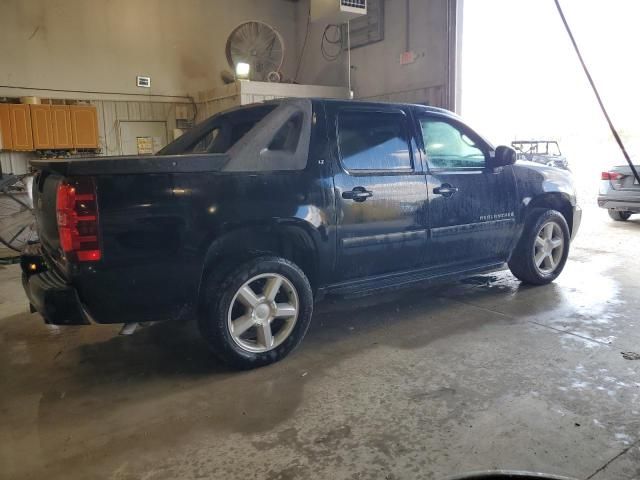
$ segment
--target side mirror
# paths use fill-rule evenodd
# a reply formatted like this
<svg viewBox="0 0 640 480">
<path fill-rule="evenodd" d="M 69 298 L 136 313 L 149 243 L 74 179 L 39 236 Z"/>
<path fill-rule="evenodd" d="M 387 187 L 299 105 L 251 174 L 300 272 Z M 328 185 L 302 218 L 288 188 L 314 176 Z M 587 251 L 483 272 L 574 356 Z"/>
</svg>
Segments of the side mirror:
<svg viewBox="0 0 640 480">
<path fill-rule="evenodd" d="M 489 168 L 496 168 L 505 166 L 512 165 L 516 162 L 517 156 L 516 150 L 511 147 L 502 145 L 497 147 L 494 153 L 494 157 L 490 159 L 489 164 Z"/>
</svg>

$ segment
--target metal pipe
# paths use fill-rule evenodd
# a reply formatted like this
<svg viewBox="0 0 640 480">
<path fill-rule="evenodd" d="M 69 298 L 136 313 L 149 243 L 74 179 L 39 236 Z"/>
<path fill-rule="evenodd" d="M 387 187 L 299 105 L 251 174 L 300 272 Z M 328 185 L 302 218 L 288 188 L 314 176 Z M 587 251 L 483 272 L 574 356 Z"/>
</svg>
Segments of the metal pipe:
<svg viewBox="0 0 640 480">
<path fill-rule="evenodd" d="M 571 41 L 580 62 L 590 84 L 611 131 L 616 141 L 632 171 L 636 180 L 640 184 L 640 176 L 631 159 L 618 133 L 611 120 L 589 71 L 584 61 L 575 39 L 562 10 L 559 0 L 554 0 L 562 21 Z"/>
<path fill-rule="evenodd" d="M 406 13 L 405 36 L 405 52 L 409 52 L 410 50 L 410 18 L 411 20 L 410 13 L 410 1 L 412 0 L 406 0 Z"/>
<path fill-rule="evenodd" d="M 352 83 L 351 72 L 351 53 L 350 30 L 350 21 L 347 21 L 347 40 L 348 62 L 348 83 L 349 95 L 350 99 L 353 99 Z"/>
</svg>

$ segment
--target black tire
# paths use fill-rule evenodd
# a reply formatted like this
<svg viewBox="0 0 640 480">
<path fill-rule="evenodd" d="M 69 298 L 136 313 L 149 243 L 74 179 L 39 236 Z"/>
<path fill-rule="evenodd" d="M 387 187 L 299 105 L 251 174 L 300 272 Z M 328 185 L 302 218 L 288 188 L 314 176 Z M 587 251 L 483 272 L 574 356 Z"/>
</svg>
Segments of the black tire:
<svg viewBox="0 0 640 480">
<path fill-rule="evenodd" d="M 508 262 L 509 268 L 514 275 L 523 282 L 534 285 L 544 285 L 553 281 L 560 275 L 567 261 L 570 245 L 570 233 L 565 217 L 559 212 L 554 210 L 534 209 L 528 217 L 521 237 Z M 536 240 L 542 229 L 550 223 L 555 224 L 562 234 L 563 249 L 553 269 L 549 266 L 549 271 L 545 271 L 536 265 L 535 259 L 536 251 Z"/>
<path fill-rule="evenodd" d="M 630 217 L 632 214 L 632 212 L 624 211 L 617 211 L 609 208 L 608 213 L 611 219 L 615 221 L 627 221 Z"/>
<path fill-rule="evenodd" d="M 283 258 L 272 256 L 260 256 L 244 262 L 233 268 L 222 278 L 218 276 L 211 276 L 203 289 L 204 298 L 199 320 L 199 330 L 217 357 L 232 368 L 243 369 L 251 369 L 267 365 L 278 361 L 285 357 L 300 344 L 309 328 L 313 310 L 313 293 L 307 277 L 297 265 Z M 246 349 L 235 340 L 229 325 L 230 309 L 236 308 L 237 293 L 250 279 L 269 274 L 283 276 L 295 290 L 298 312 L 291 331 L 275 348 L 262 352 L 256 352 Z"/>
</svg>

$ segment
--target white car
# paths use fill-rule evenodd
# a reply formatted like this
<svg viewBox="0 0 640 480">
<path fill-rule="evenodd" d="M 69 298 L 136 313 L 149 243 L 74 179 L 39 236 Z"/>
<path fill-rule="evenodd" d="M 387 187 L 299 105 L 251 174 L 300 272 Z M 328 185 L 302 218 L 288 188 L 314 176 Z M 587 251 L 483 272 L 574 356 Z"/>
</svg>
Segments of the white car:
<svg viewBox="0 0 640 480">
<path fill-rule="evenodd" d="M 610 217 L 616 221 L 625 221 L 629 219 L 632 214 L 640 214 L 640 186 L 629 165 L 623 165 L 621 166 L 616 166 L 607 171 L 602 172 L 598 201 L 598 206 L 607 209 Z M 640 166 L 636 165 L 636 170 L 640 170 Z"/>
</svg>

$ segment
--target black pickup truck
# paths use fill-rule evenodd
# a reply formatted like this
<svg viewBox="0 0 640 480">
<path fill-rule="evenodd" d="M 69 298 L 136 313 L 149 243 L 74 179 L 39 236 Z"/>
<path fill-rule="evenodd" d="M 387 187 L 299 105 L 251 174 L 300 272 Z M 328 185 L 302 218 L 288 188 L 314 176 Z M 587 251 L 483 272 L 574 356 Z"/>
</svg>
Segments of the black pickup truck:
<svg viewBox="0 0 640 480">
<path fill-rule="evenodd" d="M 508 266 L 521 281 L 545 285 L 561 273 L 581 218 L 570 173 L 545 165 L 516 161 L 511 147 L 494 147 L 448 110 L 412 105 L 296 99 L 243 107 L 211 117 L 153 156 L 32 161 L 36 174 L 33 191 L 40 243 L 32 246 L 23 254 L 24 287 L 32 307 L 50 324 L 128 323 L 197 318 L 203 335 L 219 358 L 241 369 L 263 365 L 282 359 L 302 340 L 310 324 L 314 302 L 328 294 L 359 295 L 422 282 L 451 280 Z"/>
</svg>

